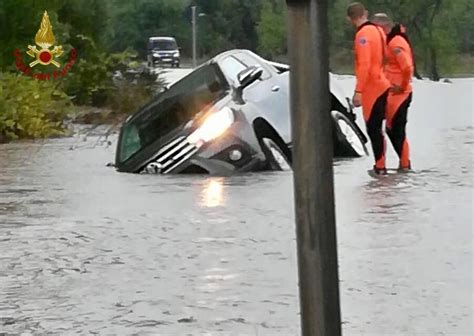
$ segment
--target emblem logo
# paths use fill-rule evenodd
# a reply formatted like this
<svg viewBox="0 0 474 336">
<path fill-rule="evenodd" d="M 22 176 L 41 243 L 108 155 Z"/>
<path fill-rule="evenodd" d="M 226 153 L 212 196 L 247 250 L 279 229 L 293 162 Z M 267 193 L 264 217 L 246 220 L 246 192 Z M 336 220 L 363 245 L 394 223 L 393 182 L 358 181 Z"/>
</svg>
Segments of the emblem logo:
<svg viewBox="0 0 474 336">
<path fill-rule="evenodd" d="M 66 76 L 72 67 L 76 63 L 77 57 L 77 53 L 76 49 L 72 48 L 67 61 L 63 68 L 58 59 L 64 52 L 63 48 L 60 44 L 55 46 L 56 40 L 53 33 L 53 29 L 47 11 L 45 11 L 42 18 L 39 29 L 35 37 L 36 46 L 29 45 L 26 54 L 35 60 L 28 64 L 24 64 L 22 55 L 24 54 L 19 49 L 15 49 L 14 53 L 16 68 L 27 76 L 29 76 L 39 80 L 55 80 Z M 58 70 L 43 72 L 34 72 L 33 68 L 39 64 L 43 66 L 53 65 L 60 70 Z"/>
<path fill-rule="evenodd" d="M 160 163 L 154 162 L 150 162 L 145 168 L 142 173 L 149 174 L 160 174 L 162 171 L 163 167 Z"/>
<path fill-rule="evenodd" d="M 359 40 L 359 42 L 361 45 L 365 45 L 367 42 L 366 38 L 365 37 L 361 37 Z"/>
<path fill-rule="evenodd" d="M 36 66 L 37 64 L 46 65 L 52 64 L 58 68 L 62 65 L 54 59 L 59 57 L 63 54 L 63 50 L 62 46 L 55 46 L 52 50 L 48 49 L 56 43 L 55 38 L 53 32 L 53 28 L 50 22 L 49 17 L 46 10 L 41 21 L 40 27 L 35 37 L 35 43 L 42 49 L 38 50 L 36 46 L 28 45 L 28 49 L 27 54 L 32 57 L 37 59 L 29 64 L 29 66 L 32 67 Z"/>
</svg>

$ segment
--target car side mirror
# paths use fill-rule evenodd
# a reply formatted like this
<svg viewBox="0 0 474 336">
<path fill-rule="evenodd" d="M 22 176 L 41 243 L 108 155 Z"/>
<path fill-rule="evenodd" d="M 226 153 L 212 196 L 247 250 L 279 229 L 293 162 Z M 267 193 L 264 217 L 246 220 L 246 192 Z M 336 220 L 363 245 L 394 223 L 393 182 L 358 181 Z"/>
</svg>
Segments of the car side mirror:
<svg viewBox="0 0 474 336">
<path fill-rule="evenodd" d="M 237 76 L 238 83 L 238 87 L 234 90 L 233 96 L 234 100 L 239 104 L 245 104 L 243 97 L 243 92 L 245 88 L 246 88 L 256 81 L 260 79 L 263 73 L 263 69 L 258 66 L 252 66 L 240 72 Z"/>
<path fill-rule="evenodd" d="M 252 66 L 240 72 L 237 77 L 239 82 L 239 89 L 242 90 L 249 86 L 253 83 L 261 78 L 263 74 L 263 69 L 259 66 Z"/>
</svg>

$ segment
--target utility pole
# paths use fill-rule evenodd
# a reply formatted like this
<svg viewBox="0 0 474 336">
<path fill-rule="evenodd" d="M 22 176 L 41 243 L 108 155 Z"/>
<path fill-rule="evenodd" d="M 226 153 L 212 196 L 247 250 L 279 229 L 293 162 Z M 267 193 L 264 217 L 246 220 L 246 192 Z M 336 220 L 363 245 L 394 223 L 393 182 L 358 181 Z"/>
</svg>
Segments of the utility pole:
<svg viewBox="0 0 474 336">
<path fill-rule="evenodd" d="M 341 336 L 341 328 L 335 211 L 334 197 L 332 123 L 330 116 L 328 35 L 327 14 L 327 0 L 287 0 L 288 8 L 290 71 L 291 117 L 292 123 L 294 186 L 300 300 L 302 336 Z"/>
<path fill-rule="evenodd" d="M 196 34 L 197 36 L 196 29 L 196 6 L 192 6 L 192 39 L 193 47 L 192 45 L 193 61 L 193 68 L 196 68 L 197 63 L 196 60 Z"/>
</svg>

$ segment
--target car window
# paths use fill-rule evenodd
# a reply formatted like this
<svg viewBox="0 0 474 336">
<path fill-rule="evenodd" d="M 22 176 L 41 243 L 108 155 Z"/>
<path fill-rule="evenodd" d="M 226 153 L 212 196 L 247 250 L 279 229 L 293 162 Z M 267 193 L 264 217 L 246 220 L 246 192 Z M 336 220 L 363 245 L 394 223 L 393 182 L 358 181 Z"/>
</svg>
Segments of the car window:
<svg viewBox="0 0 474 336">
<path fill-rule="evenodd" d="M 244 53 L 238 53 L 236 57 L 248 67 L 253 66 L 261 66 L 263 70 L 262 77 L 260 78 L 264 79 L 267 79 L 271 77 L 271 75 L 267 69 L 256 59 Z"/>
<path fill-rule="evenodd" d="M 168 50 L 175 50 L 178 48 L 177 45 L 176 41 L 172 40 L 151 40 L 149 43 L 149 49 Z"/>
<path fill-rule="evenodd" d="M 222 61 L 220 65 L 221 69 L 226 76 L 232 81 L 234 86 L 238 86 L 238 75 L 239 73 L 247 68 L 244 64 L 240 62 L 235 58 L 231 56 L 226 58 Z"/>
</svg>

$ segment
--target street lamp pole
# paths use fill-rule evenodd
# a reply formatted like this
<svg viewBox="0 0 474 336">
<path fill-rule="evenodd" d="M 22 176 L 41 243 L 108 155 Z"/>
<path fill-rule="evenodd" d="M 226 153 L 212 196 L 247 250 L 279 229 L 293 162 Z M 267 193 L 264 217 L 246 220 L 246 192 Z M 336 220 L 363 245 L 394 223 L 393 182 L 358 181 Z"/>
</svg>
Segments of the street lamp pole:
<svg viewBox="0 0 474 336">
<path fill-rule="evenodd" d="M 192 39 L 193 47 L 192 45 L 193 61 L 193 68 L 196 68 L 197 63 L 196 60 L 196 34 L 197 36 L 196 28 L 197 30 L 196 23 L 196 6 L 192 6 Z"/>
</svg>

